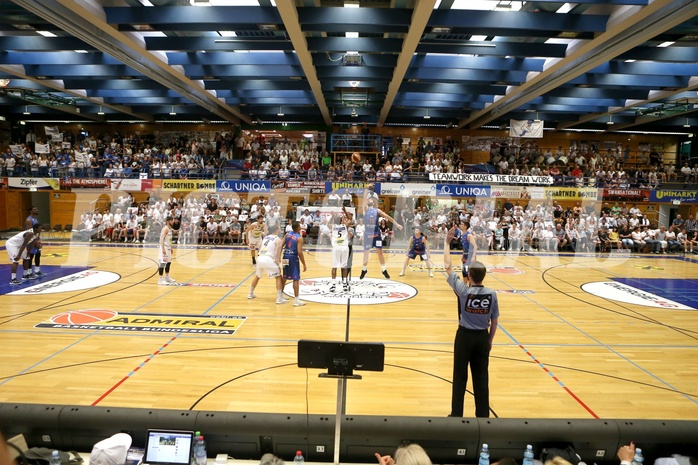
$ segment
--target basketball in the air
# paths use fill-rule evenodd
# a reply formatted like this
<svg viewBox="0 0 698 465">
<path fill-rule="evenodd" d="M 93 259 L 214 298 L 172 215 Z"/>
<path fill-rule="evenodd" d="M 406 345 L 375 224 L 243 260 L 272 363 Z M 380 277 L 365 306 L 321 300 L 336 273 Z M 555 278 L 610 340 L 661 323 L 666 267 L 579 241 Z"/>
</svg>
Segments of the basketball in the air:
<svg viewBox="0 0 698 465">
<path fill-rule="evenodd" d="M 351 160 L 355 163 L 357 163 L 361 161 L 361 156 L 358 152 L 354 152 L 351 156 Z"/>
</svg>

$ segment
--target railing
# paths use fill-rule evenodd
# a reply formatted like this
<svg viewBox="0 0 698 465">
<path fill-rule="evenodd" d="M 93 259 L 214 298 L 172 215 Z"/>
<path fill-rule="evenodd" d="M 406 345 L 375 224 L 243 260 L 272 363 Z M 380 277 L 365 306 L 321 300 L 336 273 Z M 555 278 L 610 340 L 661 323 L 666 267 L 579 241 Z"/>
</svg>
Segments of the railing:
<svg viewBox="0 0 698 465">
<path fill-rule="evenodd" d="M 331 138 L 330 151 L 335 152 L 350 152 L 377 153 L 381 151 L 382 147 L 382 135 L 366 134 L 332 134 Z"/>
</svg>

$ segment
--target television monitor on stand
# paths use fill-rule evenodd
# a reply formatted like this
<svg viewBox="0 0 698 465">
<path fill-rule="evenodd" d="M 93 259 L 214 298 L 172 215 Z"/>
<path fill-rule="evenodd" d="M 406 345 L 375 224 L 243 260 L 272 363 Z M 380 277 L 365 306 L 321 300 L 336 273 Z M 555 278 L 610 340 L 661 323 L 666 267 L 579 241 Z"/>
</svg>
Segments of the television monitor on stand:
<svg viewBox="0 0 698 465">
<path fill-rule="evenodd" d="M 328 369 L 327 373 L 320 374 L 320 377 L 341 377 L 355 379 L 361 379 L 360 375 L 354 374 L 354 370 L 361 371 L 384 371 L 385 346 L 381 343 L 357 342 L 344 342 L 313 340 L 299 340 L 298 345 L 298 367 L 305 368 Z"/>
</svg>

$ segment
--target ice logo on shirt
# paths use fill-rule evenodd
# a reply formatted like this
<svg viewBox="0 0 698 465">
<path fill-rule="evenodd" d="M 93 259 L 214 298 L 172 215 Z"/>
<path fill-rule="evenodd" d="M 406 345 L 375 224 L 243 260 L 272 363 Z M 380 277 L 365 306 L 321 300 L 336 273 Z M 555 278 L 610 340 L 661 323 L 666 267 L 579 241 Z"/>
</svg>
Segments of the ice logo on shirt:
<svg viewBox="0 0 698 465">
<path fill-rule="evenodd" d="M 489 295 L 484 296 L 476 294 L 469 294 L 466 301 L 465 308 L 468 313 L 483 314 L 488 314 L 490 310 L 491 303 L 492 303 L 491 299 Z"/>
</svg>

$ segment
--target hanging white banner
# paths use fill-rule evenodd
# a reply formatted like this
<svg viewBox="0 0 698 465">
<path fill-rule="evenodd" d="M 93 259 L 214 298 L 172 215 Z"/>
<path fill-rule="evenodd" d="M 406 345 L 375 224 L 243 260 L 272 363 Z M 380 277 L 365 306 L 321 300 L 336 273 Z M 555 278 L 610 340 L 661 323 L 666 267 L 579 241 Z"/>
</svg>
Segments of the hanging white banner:
<svg viewBox="0 0 698 465">
<path fill-rule="evenodd" d="M 510 137 L 523 138 L 543 138 L 544 122 L 541 120 L 510 120 Z"/>
</svg>

